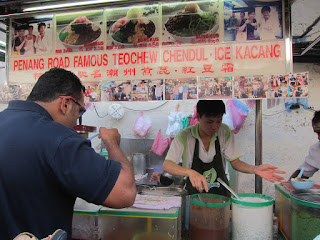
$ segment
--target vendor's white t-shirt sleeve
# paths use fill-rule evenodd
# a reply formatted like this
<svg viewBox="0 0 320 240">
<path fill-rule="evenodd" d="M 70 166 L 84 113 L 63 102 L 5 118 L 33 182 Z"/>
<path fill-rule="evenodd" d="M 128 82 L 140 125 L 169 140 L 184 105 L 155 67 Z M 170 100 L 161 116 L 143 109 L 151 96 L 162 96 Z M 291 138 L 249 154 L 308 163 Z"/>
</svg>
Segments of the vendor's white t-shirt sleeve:
<svg viewBox="0 0 320 240">
<path fill-rule="evenodd" d="M 304 175 L 307 177 L 312 177 L 314 173 L 318 171 L 320 168 L 320 142 L 318 142 L 310 147 L 309 152 L 310 153 L 306 156 L 305 161 L 300 167 L 300 170 L 303 166 L 305 170 L 303 174 Z"/>
<path fill-rule="evenodd" d="M 167 154 L 165 160 L 170 160 L 176 163 L 177 164 L 179 164 L 181 160 L 184 149 L 184 147 L 182 143 L 176 138 L 174 138 L 171 144 Z"/>
</svg>

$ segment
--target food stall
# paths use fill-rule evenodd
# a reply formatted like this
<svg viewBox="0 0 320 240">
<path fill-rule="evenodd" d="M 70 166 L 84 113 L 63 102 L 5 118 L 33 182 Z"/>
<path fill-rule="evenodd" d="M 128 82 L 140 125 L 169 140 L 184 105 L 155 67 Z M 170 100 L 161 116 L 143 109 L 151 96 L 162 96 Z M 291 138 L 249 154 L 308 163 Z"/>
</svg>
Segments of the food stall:
<svg viewBox="0 0 320 240">
<path fill-rule="evenodd" d="M 296 190 L 290 182 L 283 182 L 283 183 L 275 185 L 276 194 L 275 197 L 275 215 L 279 221 L 279 238 L 288 240 L 295 239 L 314 239 L 318 234 L 318 219 L 320 219 L 319 210 L 320 207 L 319 194 L 320 185 L 316 184 L 311 189 L 307 190 Z"/>
<path fill-rule="evenodd" d="M 10 52 L 8 75 L 9 85 L 19 88 L 18 99 L 25 99 L 34 84 L 41 75 L 50 68 L 59 67 L 73 71 L 79 77 L 86 87 L 85 97 L 91 118 L 83 118 L 85 124 L 99 126 L 103 125 L 120 127 L 127 138 L 136 140 L 136 144 L 130 144 L 129 155 L 137 157 L 137 153 L 150 151 L 153 140 L 144 138 L 149 130 L 154 135 L 159 129 L 163 132 L 167 126 L 163 122 L 163 118 L 152 118 L 152 129 L 139 129 L 131 131 L 135 126 L 125 124 L 123 119 L 138 119 L 137 115 L 127 110 L 139 107 L 134 111 L 143 112 L 156 109 L 164 105 L 168 106 L 167 115 L 176 107 L 178 100 L 181 105 L 189 101 L 190 105 L 182 107 L 182 111 L 191 113 L 189 106 L 199 99 L 222 99 L 226 101 L 241 100 L 255 100 L 256 108 L 256 163 L 261 164 L 262 138 L 261 133 L 262 99 L 306 97 L 308 92 L 308 72 L 292 73 L 292 67 L 287 2 L 282 0 L 274 1 L 253 2 L 247 1 L 245 5 L 234 5 L 232 1 L 213 1 L 185 2 L 155 2 L 125 6 L 105 7 L 66 12 L 59 12 L 42 15 L 31 14 L 10 19 L 11 27 L 9 41 L 13 43 Z M 266 3 L 274 13 L 276 33 L 267 37 L 256 31 L 241 39 L 236 36 L 240 26 L 228 20 L 234 15 L 240 17 L 240 11 L 248 11 L 249 7 L 255 7 L 257 18 L 262 16 L 260 11 Z M 115 212 L 111 209 L 100 209 L 99 213 L 108 222 L 112 216 L 139 217 L 134 219 L 134 225 L 141 220 L 148 230 L 157 229 L 156 225 L 150 225 L 150 219 L 156 218 L 171 219 L 173 232 L 171 239 L 180 239 L 179 229 L 181 225 L 181 206 L 170 210 L 171 212 L 162 211 L 153 212 L 152 217 L 141 210 L 131 209 Z M 33 51 L 17 53 L 14 46 L 18 29 L 25 24 L 36 29 L 41 25 L 45 30 L 46 41 L 34 46 Z M 148 168 L 157 169 L 163 160 L 162 156 L 155 156 L 150 154 L 147 162 L 139 162 L 143 169 L 140 175 L 146 173 Z M 100 152 L 103 147 L 95 138 L 92 145 Z M 107 123 L 99 121 L 102 112 L 111 119 Z M 261 192 L 261 179 L 257 179 L 256 191 Z M 148 122 L 146 118 L 142 118 L 146 127 Z M 102 227 L 104 232 L 112 231 Z M 185 22 L 189 23 L 186 30 Z M 92 117 L 95 112 L 98 117 Z"/>
</svg>

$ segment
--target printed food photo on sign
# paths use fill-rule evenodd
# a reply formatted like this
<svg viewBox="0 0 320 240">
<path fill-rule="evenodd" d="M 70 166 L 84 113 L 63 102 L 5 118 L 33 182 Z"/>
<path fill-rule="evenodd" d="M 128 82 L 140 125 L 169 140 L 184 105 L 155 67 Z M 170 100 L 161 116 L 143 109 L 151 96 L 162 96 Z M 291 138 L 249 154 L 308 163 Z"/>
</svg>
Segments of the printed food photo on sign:
<svg viewBox="0 0 320 240">
<path fill-rule="evenodd" d="M 162 5 L 163 35 L 162 39 L 163 45 L 178 45 L 182 43 L 193 44 L 215 43 L 219 41 L 219 15 L 218 11 L 219 5 L 219 1 L 202 1 L 204 2 L 176 3 L 168 3 Z"/>
<path fill-rule="evenodd" d="M 282 0 L 251 1 L 246 0 L 242 1 L 224 0 L 224 42 L 233 41 L 239 41 L 262 40 L 283 39 L 283 11 Z"/>
<path fill-rule="evenodd" d="M 269 78 L 268 76 L 258 75 L 252 77 L 252 90 L 253 98 L 266 98 L 269 92 Z"/>
<path fill-rule="evenodd" d="M 235 76 L 234 79 L 234 98 L 239 98 L 237 99 L 246 98 L 253 98 L 253 90 L 252 83 L 253 77 L 241 76 Z"/>
<path fill-rule="evenodd" d="M 201 77 L 198 83 L 198 95 L 199 99 L 231 99 L 232 97 L 232 77 L 214 77 L 216 78 L 208 77 Z"/>
<path fill-rule="evenodd" d="M 280 98 L 289 96 L 293 94 L 294 90 L 294 86 L 290 86 L 289 81 L 289 75 L 271 75 L 270 80 L 269 87 L 270 85 L 270 92 L 268 96 L 268 98 Z"/>
<path fill-rule="evenodd" d="M 31 91 L 35 84 L 36 83 L 24 83 L 26 84 L 22 84 L 20 85 L 19 100 L 26 100 L 29 95 L 30 95 Z"/>
<path fill-rule="evenodd" d="M 289 83 L 288 93 L 288 97 L 308 97 L 308 73 L 298 73 L 294 74 L 287 74 L 286 77 Z"/>
<path fill-rule="evenodd" d="M 165 99 L 163 98 L 164 94 L 164 86 L 163 81 L 162 79 L 159 79 L 155 80 L 149 80 L 149 100 L 152 101 L 154 100 L 159 101 Z"/>
<path fill-rule="evenodd" d="M 0 85 L 0 104 L 8 104 L 9 101 L 14 100 L 18 100 L 20 97 L 20 93 L 21 93 L 20 89 L 20 85 Z"/>
<path fill-rule="evenodd" d="M 85 51 L 92 51 L 103 50 L 103 45 L 104 45 L 102 32 L 103 26 L 103 10 L 99 10 L 95 11 L 91 11 L 63 14 L 56 14 L 56 24 L 57 28 L 56 35 L 56 53 L 74 52 Z"/>
<path fill-rule="evenodd" d="M 197 99 L 197 79 L 195 78 L 179 78 L 177 79 L 167 79 L 165 82 L 165 100 L 182 100 L 193 99 Z"/>
<path fill-rule="evenodd" d="M 131 99 L 131 81 L 103 81 L 102 86 L 101 97 L 101 101 L 130 101 Z"/>
<path fill-rule="evenodd" d="M 85 87 L 85 91 L 84 95 L 85 99 L 85 102 L 100 102 L 101 100 L 101 82 L 99 81 L 95 82 L 84 82 L 83 84 Z"/>
<path fill-rule="evenodd" d="M 143 6 L 138 6 L 118 8 L 106 9 L 105 13 L 107 25 L 107 49 L 135 48 L 136 47 L 159 47 L 159 29 L 158 25 L 159 17 L 159 10 L 158 5 L 145 5 Z"/>
<path fill-rule="evenodd" d="M 52 15 L 47 15 L 45 16 L 41 16 L 25 18 L 20 18 L 12 20 L 12 29 L 11 27 L 12 38 L 11 55 L 14 56 L 27 55 L 42 54 L 46 54 L 51 53 L 52 49 L 52 37 L 53 39 L 52 30 Z"/>
<path fill-rule="evenodd" d="M 148 80 L 133 80 L 132 83 L 132 101 L 147 101 L 148 99 Z"/>
</svg>

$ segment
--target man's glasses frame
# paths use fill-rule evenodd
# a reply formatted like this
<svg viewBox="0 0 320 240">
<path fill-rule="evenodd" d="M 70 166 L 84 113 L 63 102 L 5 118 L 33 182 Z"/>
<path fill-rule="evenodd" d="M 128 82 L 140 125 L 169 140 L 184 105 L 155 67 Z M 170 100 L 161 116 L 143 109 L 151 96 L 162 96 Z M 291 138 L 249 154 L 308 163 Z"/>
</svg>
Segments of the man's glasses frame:
<svg viewBox="0 0 320 240">
<path fill-rule="evenodd" d="M 69 98 L 75 103 L 79 106 L 79 119 L 86 111 L 85 107 L 80 104 L 76 99 L 71 96 L 60 96 L 58 97 L 62 99 L 67 98 Z"/>
</svg>

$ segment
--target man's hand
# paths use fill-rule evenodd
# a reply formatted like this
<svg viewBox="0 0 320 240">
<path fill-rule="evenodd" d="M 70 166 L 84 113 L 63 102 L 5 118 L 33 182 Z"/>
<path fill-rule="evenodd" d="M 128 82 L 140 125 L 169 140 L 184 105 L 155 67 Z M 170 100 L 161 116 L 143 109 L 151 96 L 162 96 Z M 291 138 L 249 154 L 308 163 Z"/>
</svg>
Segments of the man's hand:
<svg viewBox="0 0 320 240">
<path fill-rule="evenodd" d="M 276 173 L 283 174 L 287 173 L 286 172 L 278 170 L 277 169 L 276 171 L 277 167 L 267 164 L 263 164 L 265 165 L 260 165 L 255 167 L 254 173 L 259 176 L 271 182 L 279 181 L 283 181 L 284 179 L 284 178 L 275 174 Z"/>
<path fill-rule="evenodd" d="M 201 174 L 194 170 L 190 169 L 189 173 L 188 174 L 190 181 L 193 187 L 197 189 L 200 192 L 204 191 L 203 190 L 204 188 L 205 192 L 208 192 L 208 186 L 205 177 Z"/>
<path fill-rule="evenodd" d="M 105 144 L 106 146 L 106 148 L 109 152 L 108 147 L 108 145 L 114 145 L 112 144 L 120 145 L 120 142 L 121 136 L 116 128 L 114 128 L 108 129 L 104 127 L 100 127 L 99 131 L 100 135 L 99 136 Z"/>
<path fill-rule="evenodd" d="M 161 173 L 157 172 L 154 172 L 151 177 L 150 179 L 150 183 L 152 181 L 156 181 L 160 183 L 160 179 Z"/>
</svg>

